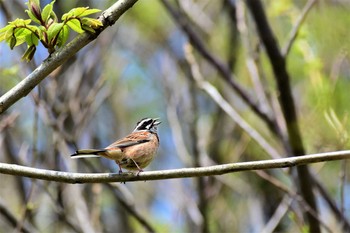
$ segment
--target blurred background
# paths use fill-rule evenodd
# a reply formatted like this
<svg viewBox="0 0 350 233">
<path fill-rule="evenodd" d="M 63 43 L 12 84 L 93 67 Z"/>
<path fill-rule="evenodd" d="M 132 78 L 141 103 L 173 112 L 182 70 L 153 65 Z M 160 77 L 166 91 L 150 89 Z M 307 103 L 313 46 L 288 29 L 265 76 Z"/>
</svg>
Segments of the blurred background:
<svg viewBox="0 0 350 233">
<path fill-rule="evenodd" d="M 163 123 L 159 126 L 160 146 L 157 157 L 146 170 L 160 170 L 286 157 L 285 127 L 270 63 L 256 31 L 256 27 L 245 2 L 240 0 L 178 0 L 174 1 L 140 0 L 111 27 L 107 28 L 99 37 L 51 74 L 37 87 L 0 116 L 0 162 L 61 171 L 90 173 L 119 171 L 114 162 L 101 158 L 71 160 L 69 155 L 79 148 L 99 148 L 104 147 L 131 132 L 139 120 L 145 117 L 159 117 Z M 213 177 L 107 184 L 67 184 L 1 175 L 0 202 L 0 232 L 14 231 L 31 232 L 303 232 L 307 231 L 307 223 L 302 214 L 307 206 L 298 192 L 296 183 L 289 169 L 277 169 L 266 171 L 242 172 Z M 263 0 L 263 4 L 268 19 L 286 61 L 295 101 L 302 138 L 307 154 L 348 149 L 348 120 L 350 77 L 349 61 L 350 35 L 350 1 Z M 340 232 L 349 228 L 350 203 L 347 161 L 338 161 L 310 165 L 311 174 L 319 181 L 315 191 L 322 231 L 327 232 Z M 0 43 L 0 95 L 4 94 L 34 70 L 49 55 L 44 47 L 39 46 L 33 60 L 29 63 L 20 60 L 26 46 L 11 49 L 4 43 Z M 27 18 L 25 0 L 1 0 L 0 5 L 0 27 L 17 18 Z M 85 6 L 106 10 L 114 1 L 85 1 L 56 1 L 54 11 L 60 16 L 74 7 Z M 305 16 L 296 39 L 289 48 L 290 35 L 303 14 Z M 41 1 L 42 7 L 50 1 Z M 70 38 L 74 38 L 77 34 L 71 33 Z"/>
</svg>

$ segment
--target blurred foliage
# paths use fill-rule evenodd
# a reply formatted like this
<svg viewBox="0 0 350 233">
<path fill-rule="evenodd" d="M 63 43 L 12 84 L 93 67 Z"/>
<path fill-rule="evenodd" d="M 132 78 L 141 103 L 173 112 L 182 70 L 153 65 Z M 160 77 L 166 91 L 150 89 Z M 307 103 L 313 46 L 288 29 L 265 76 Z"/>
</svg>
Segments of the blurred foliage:
<svg viewBox="0 0 350 233">
<path fill-rule="evenodd" d="M 197 155 L 202 166 L 252 160 L 270 159 L 271 155 L 265 151 L 205 93 L 198 89 L 192 78 L 184 57 L 183 47 L 189 40 L 171 17 L 161 1 L 140 0 L 113 26 L 105 30 L 98 38 L 50 75 L 31 93 L 0 116 L 0 161 L 42 168 L 74 172 L 116 172 L 116 163 L 102 159 L 71 160 L 68 155 L 78 148 L 104 147 L 130 132 L 139 119 L 145 117 L 160 117 L 163 123 L 159 127 L 161 146 L 157 157 L 147 170 L 158 170 L 193 166 Z M 296 185 L 289 170 L 266 171 L 267 178 L 255 172 L 243 172 L 199 179 L 182 179 L 107 185 L 103 184 L 67 185 L 1 175 L 3 187 L 0 191 L 0 204 L 6 207 L 24 227 L 42 232 L 148 232 L 142 220 L 151 225 L 156 232 L 201 232 L 205 224 L 211 232 L 260 232 L 273 217 L 279 205 L 288 207 L 273 231 L 288 232 L 307 232 L 307 227 L 300 213 L 303 205 L 297 198 L 273 183 L 272 177 L 292 192 L 296 192 Z M 349 65 L 349 4 L 344 1 L 317 1 L 305 19 L 286 59 L 304 143 L 308 153 L 348 149 L 349 122 L 348 118 L 350 78 Z M 255 30 L 255 25 L 243 1 L 211 1 L 180 0 L 168 2 L 185 15 L 182 19 L 188 23 L 204 44 L 208 51 L 230 68 L 234 77 L 257 103 L 263 103 L 260 96 L 266 96 L 267 113 L 281 121 L 276 90 L 271 66 Z M 194 51 L 202 76 L 210 82 L 237 112 L 282 156 L 287 155 L 281 138 L 275 135 L 227 83 L 199 51 Z M 0 94 L 3 94 L 25 77 L 49 55 L 44 47 L 38 47 L 32 61 L 27 64 L 20 63 L 20 55 L 26 48 L 20 45 L 18 51 L 11 51 L 2 43 L 0 47 Z M 274 1 L 264 0 L 264 8 L 281 49 L 286 45 L 289 34 L 307 1 L 288 0 Z M 340 196 L 349 192 L 349 182 L 340 177 L 347 174 L 346 161 L 317 164 L 310 166 L 339 208 L 349 206 L 349 195 Z M 0 3 L 0 21 L 2 27 L 20 16 L 15 15 L 24 11 L 25 5 L 20 0 L 5 0 Z M 61 15 L 73 8 L 89 5 L 93 8 L 107 9 L 114 1 L 57 1 L 53 9 Z M 340 225 L 318 191 L 316 193 L 323 222 L 334 231 L 341 231 Z M 5 231 L 15 229 L 6 222 L 4 214 L 0 214 L 0 228 Z M 252 69 L 247 65 L 250 58 L 256 66 L 258 81 L 252 79 Z M 239 20 L 235 21 L 228 7 L 233 7 Z M 345 217 L 350 215 L 349 209 L 345 208 Z M 259 93 L 259 82 L 264 93 Z"/>
</svg>

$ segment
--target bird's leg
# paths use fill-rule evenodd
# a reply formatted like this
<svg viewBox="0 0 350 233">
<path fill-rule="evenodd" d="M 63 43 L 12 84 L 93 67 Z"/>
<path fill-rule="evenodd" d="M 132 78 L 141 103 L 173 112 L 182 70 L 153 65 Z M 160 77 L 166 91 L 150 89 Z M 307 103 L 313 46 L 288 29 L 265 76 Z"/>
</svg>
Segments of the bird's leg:
<svg viewBox="0 0 350 233">
<path fill-rule="evenodd" d="M 122 174 L 123 173 L 122 168 L 119 162 L 116 161 L 117 164 L 119 168 L 119 174 Z"/>
<path fill-rule="evenodd" d="M 138 169 L 138 170 L 137 177 L 141 171 L 142 173 L 143 171 L 135 161 L 136 160 L 131 159 L 134 163 Z"/>
<path fill-rule="evenodd" d="M 115 161 L 117 164 L 119 168 L 119 174 L 120 176 L 123 172 L 121 166 L 119 162 Z M 123 183 L 125 184 L 125 182 L 120 182 Z"/>
</svg>

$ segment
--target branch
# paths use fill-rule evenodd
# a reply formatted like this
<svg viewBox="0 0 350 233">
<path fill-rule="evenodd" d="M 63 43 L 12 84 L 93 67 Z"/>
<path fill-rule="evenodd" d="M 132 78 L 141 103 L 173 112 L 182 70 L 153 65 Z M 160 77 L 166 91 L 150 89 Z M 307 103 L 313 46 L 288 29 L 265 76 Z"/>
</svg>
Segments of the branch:
<svg viewBox="0 0 350 233">
<path fill-rule="evenodd" d="M 15 229 L 19 232 L 25 233 L 36 232 L 37 232 L 37 229 L 34 229 L 34 227 L 30 225 L 31 226 L 23 226 L 23 224 L 20 228 L 16 228 L 20 225 L 20 220 L 18 220 L 14 214 L 10 211 L 10 208 L 6 207 L 4 201 L 0 199 L 0 214 L 2 217 L 2 219 L 7 220 L 8 223 Z M 25 225 L 27 225 L 26 223 Z"/>
<path fill-rule="evenodd" d="M 231 73 L 231 71 L 228 66 L 207 49 L 203 41 L 190 26 L 187 22 L 185 16 L 181 12 L 176 10 L 167 0 L 162 0 L 163 5 L 172 17 L 173 19 L 179 26 L 188 38 L 191 44 L 212 67 L 216 69 L 216 70 L 224 80 L 226 82 L 235 90 L 237 94 L 253 111 L 256 114 L 262 119 L 271 130 L 273 132 L 277 132 L 276 126 L 270 116 L 265 112 L 261 108 L 256 102 L 240 84 L 236 81 L 237 79 Z"/>
<path fill-rule="evenodd" d="M 291 88 L 289 75 L 287 71 L 285 58 L 281 53 L 274 35 L 266 17 L 261 1 L 257 0 L 246 0 L 247 4 L 252 16 L 254 19 L 259 36 L 265 48 L 272 67 L 279 94 L 280 103 L 287 128 L 288 136 L 291 148 L 291 154 L 296 155 L 296 156 L 305 154 L 305 150 L 300 132 L 296 110 Z M 305 200 L 316 213 L 318 213 L 316 201 L 312 188 L 312 182 L 308 168 L 305 166 L 299 166 L 297 170 L 299 181 L 299 186 L 302 194 Z M 306 213 L 310 228 L 309 227 L 310 232 L 320 232 L 320 228 L 317 219 L 308 213 Z"/>
<path fill-rule="evenodd" d="M 334 214 L 334 215 L 341 225 L 342 228 L 344 232 L 350 232 L 350 223 L 346 216 L 338 207 L 338 203 L 330 197 L 329 193 L 327 191 L 321 182 L 316 175 L 317 174 L 313 174 L 311 178 L 312 178 L 318 191 L 322 196 L 324 199 L 325 203 L 327 203 L 329 207 Z"/>
<path fill-rule="evenodd" d="M 127 212 L 138 221 L 139 224 L 144 227 L 144 228 L 147 232 L 152 233 L 156 232 L 154 228 L 146 218 L 144 218 L 148 215 L 143 216 L 137 209 L 134 202 L 131 203 L 126 200 L 125 196 L 124 192 L 123 194 L 124 196 L 121 196 L 121 189 L 116 184 L 112 184 L 108 183 L 106 185 L 113 194 L 118 201 L 124 208 L 126 212 Z"/>
<path fill-rule="evenodd" d="M 224 112 L 232 118 L 234 122 L 235 122 L 253 139 L 273 158 L 280 158 L 278 153 L 261 135 L 261 134 L 248 124 L 239 114 L 222 96 L 214 86 L 207 81 L 205 81 L 203 76 L 200 72 L 199 67 L 192 52 L 192 46 L 188 45 L 184 47 L 186 60 L 188 62 L 192 77 L 200 88 L 206 92 L 218 105 Z"/>
<path fill-rule="evenodd" d="M 113 25 L 120 17 L 123 14 L 137 2 L 137 0 L 119 0 L 109 8 L 100 15 L 99 20 L 103 23 L 103 27 L 101 27 L 100 31 L 95 34 L 88 33 L 84 33 L 79 35 L 64 47 L 54 53 L 48 58 L 37 68 L 23 80 L 10 90 L 2 96 L 0 98 L 0 114 L 7 110 L 11 106 L 15 103 L 21 98 L 27 95 L 34 88 L 46 77 L 53 71 L 62 64 L 84 47 L 92 41 L 97 38 L 98 35 L 109 26 Z"/>
<path fill-rule="evenodd" d="M 220 175 L 244 171 L 261 170 L 299 166 L 311 163 L 340 160 L 346 159 L 350 159 L 350 150 L 343 151 L 331 152 L 322 153 L 291 157 L 279 159 L 244 162 L 233 163 L 204 167 L 175 169 L 156 171 L 142 172 L 138 175 L 131 173 L 125 173 L 121 174 L 115 173 L 76 173 L 56 171 L 52 170 L 40 169 L 23 166 L 12 164 L 0 163 L 0 173 L 9 175 L 22 176 L 30 178 L 74 184 L 79 183 L 96 183 L 119 182 L 144 181 L 149 180 L 156 180 L 197 177 Z"/>
<path fill-rule="evenodd" d="M 311 9 L 314 4 L 315 4 L 317 0 L 308 0 L 308 1 L 302 11 L 302 12 L 298 18 L 288 37 L 287 43 L 286 44 L 282 49 L 282 55 L 286 58 L 299 32 L 299 30 L 306 17 L 308 13 Z"/>
</svg>

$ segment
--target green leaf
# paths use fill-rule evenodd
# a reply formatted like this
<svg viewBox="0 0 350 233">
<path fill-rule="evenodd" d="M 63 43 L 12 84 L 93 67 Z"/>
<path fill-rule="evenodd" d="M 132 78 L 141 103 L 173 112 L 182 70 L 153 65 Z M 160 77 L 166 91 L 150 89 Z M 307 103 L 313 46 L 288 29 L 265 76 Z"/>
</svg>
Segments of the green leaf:
<svg viewBox="0 0 350 233">
<path fill-rule="evenodd" d="M 7 41 L 5 42 L 9 42 L 9 41 L 13 35 L 15 28 L 16 27 L 14 27 L 10 29 L 5 32 L 4 39 Z"/>
<path fill-rule="evenodd" d="M 57 42 L 56 46 L 57 45 L 59 47 L 60 47 L 65 44 L 69 36 L 69 29 L 68 25 L 64 25 L 60 33 L 59 32 L 59 36 Z"/>
<path fill-rule="evenodd" d="M 39 26 L 38 28 L 37 26 L 40 36 L 41 39 L 43 33 L 48 31 L 47 30 L 44 26 Z"/>
<path fill-rule="evenodd" d="M 15 35 L 17 42 L 16 40 L 16 45 L 14 46 L 18 46 L 25 42 L 26 42 L 26 37 L 31 34 L 32 34 L 32 32 L 26 28 L 19 28 L 15 30 L 14 31 L 14 37 Z"/>
<path fill-rule="evenodd" d="M 11 49 L 12 50 L 15 46 L 17 42 L 17 40 L 15 36 L 12 36 L 10 40 L 9 45 Z"/>
<path fill-rule="evenodd" d="M 64 21 L 73 17 L 74 18 L 79 17 L 79 18 L 92 14 L 102 11 L 98 9 L 89 9 L 89 7 L 77 7 L 79 8 L 74 8 L 69 11 L 69 12 L 64 14 L 61 19 Z"/>
<path fill-rule="evenodd" d="M 53 8 L 53 4 L 55 3 L 55 0 L 53 1 L 49 4 L 46 5 L 43 9 L 41 15 L 42 18 L 45 23 L 47 22 L 50 16 L 53 11 L 52 12 Z"/>
<path fill-rule="evenodd" d="M 38 44 L 38 38 L 32 33 L 28 34 L 27 33 L 27 37 L 26 35 L 25 40 L 29 46 L 33 45 L 37 46 Z"/>
<path fill-rule="evenodd" d="M 27 10 L 24 11 L 28 14 L 28 15 L 30 19 L 34 21 L 35 23 L 40 24 L 41 24 L 39 19 L 37 19 L 31 11 Z"/>
<path fill-rule="evenodd" d="M 26 37 L 16 37 L 16 41 L 17 39 L 15 47 L 16 46 L 18 46 L 24 43 L 25 41 L 26 43 Z"/>
<path fill-rule="evenodd" d="M 40 8 L 40 0 L 29 0 L 26 4 L 30 7 L 32 5 L 33 5 L 38 8 Z"/>
<path fill-rule="evenodd" d="M 31 23 L 31 19 L 27 19 L 27 20 L 16 18 L 18 19 L 13 20 L 15 21 L 9 22 L 9 25 L 12 25 L 16 27 L 23 27 L 30 24 Z"/>
<path fill-rule="evenodd" d="M 78 8 L 74 8 L 69 11 L 68 14 L 71 14 L 71 16 L 77 17 L 84 13 L 87 9 L 88 11 L 88 7 L 76 7 Z"/>
<path fill-rule="evenodd" d="M 50 14 L 50 17 L 48 17 L 54 21 L 52 22 L 58 22 L 58 20 L 57 16 L 53 10 Z"/>
<path fill-rule="evenodd" d="M 81 26 L 81 24 L 79 20 L 75 19 L 70 19 L 70 20 L 65 23 L 70 27 L 70 28 L 78 33 L 83 33 L 84 31 Z"/>
<path fill-rule="evenodd" d="M 93 28 L 86 25 L 82 25 L 83 30 L 93 33 L 97 32 L 93 29 Z"/>
<path fill-rule="evenodd" d="M 26 28 L 17 28 L 14 30 L 14 34 L 18 39 L 18 37 L 25 36 L 24 34 L 26 30 Z"/>
<path fill-rule="evenodd" d="M 1 33 L 0 36 L 0 42 L 4 40 L 5 40 L 5 33 Z"/>
<path fill-rule="evenodd" d="M 88 25 L 86 26 L 91 27 L 95 29 L 96 29 L 102 26 L 103 26 L 102 22 L 97 19 L 89 18 L 82 18 L 81 21 L 83 25 Z"/>
<path fill-rule="evenodd" d="M 63 14 L 62 19 L 61 17 L 62 21 L 65 21 L 74 15 L 70 12 Z"/>
<path fill-rule="evenodd" d="M 40 37 L 40 31 L 39 27 L 31 25 L 28 25 L 25 27 L 34 33 L 38 34 Z"/>
<path fill-rule="evenodd" d="M 35 17 L 36 18 L 40 21 L 41 17 L 41 12 L 40 1 L 38 0 L 29 0 L 28 3 L 28 9 Z"/>
<path fill-rule="evenodd" d="M 16 19 L 13 21 L 8 23 L 11 25 L 16 26 L 14 27 L 19 27 L 24 26 L 30 23 L 31 21 L 30 19 L 26 20 L 17 18 L 18 19 Z"/>
<path fill-rule="evenodd" d="M 32 20 L 30 19 L 26 19 L 28 20 L 23 20 L 24 27 L 25 26 L 26 26 L 30 24 Z"/>
<path fill-rule="evenodd" d="M 88 16 L 88 15 L 96 13 L 102 11 L 98 9 L 86 9 L 83 13 L 78 16 L 81 17 Z"/>
<path fill-rule="evenodd" d="M 32 45 L 33 46 L 29 46 L 25 52 L 22 57 L 22 60 L 26 60 L 27 62 L 31 61 L 34 55 L 36 50 L 36 46 Z"/>
<path fill-rule="evenodd" d="M 48 30 L 47 29 L 48 41 L 50 42 L 52 38 L 56 37 L 62 28 L 63 27 L 63 23 L 52 23 Z"/>
<path fill-rule="evenodd" d="M 6 25 L 5 27 L 0 29 L 0 34 L 5 32 L 10 29 L 13 29 L 15 27 L 12 25 Z"/>
<path fill-rule="evenodd" d="M 15 26 L 12 25 L 8 25 L 4 27 L 5 28 L 0 29 L 0 42 L 7 39 L 7 38 L 13 34 L 13 29 L 14 31 Z"/>
<path fill-rule="evenodd" d="M 35 35 L 31 34 L 32 39 L 33 43 L 33 45 L 38 46 L 39 42 L 39 37 L 38 39 Z"/>
</svg>

